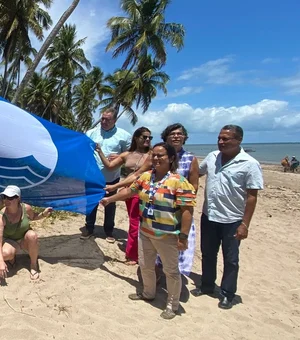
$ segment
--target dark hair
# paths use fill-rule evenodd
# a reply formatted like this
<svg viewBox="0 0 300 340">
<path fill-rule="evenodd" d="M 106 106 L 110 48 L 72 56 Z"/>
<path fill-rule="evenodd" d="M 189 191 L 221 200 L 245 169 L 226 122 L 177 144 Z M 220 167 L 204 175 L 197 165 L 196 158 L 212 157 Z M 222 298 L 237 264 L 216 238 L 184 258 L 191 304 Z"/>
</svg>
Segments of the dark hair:
<svg viewBox="0 0 300 340">
<path fill-rule="evenodd" d="M 106 109 L 102 112 L 105 113 L 112 113 L 114 120 L 117 120 L 117 115 L 118 115 L 117 111 L 114 107 L 110 107 Z"/>
<path fill-rule="evenodd" d="M 178 167 L 178 156 L 176 151 L 174 147 L 164 142 L 161 142 L 154 145 L 153 149 L 156 147 L 162 147 L 166 150 L 168 157 L 171 160 L 173 158 L 172 162 L 170 164 L 170 168 L 169 170 L 173 173 L 175 173 Z"/>
<path fill-rule="evenodd" d="M 151 131 L 147 128 L 145 127 L 141 127 L 136 130 L 135 131 L 132 137 L 131 143 L 130 147 L 128 151 L 131 152 L 135 151 L 137 149 L 137 145 L 136 138 L 140 137 L 141 136 L 143 132 L 149 132 L 151 135 Z M 147 153 L 148 152 L 150 148 L 150 145 L 147 151 L 146 149 Z"/>
<path fill-rule="evenodd" d="M 241 141 L 242 141 L 243 137 L 243 130 L 240 126 L 234 125 L 226 125 L 221 129 L 224 130 L 229 130 L 233 132 L 235 136 L 235 138 Z"/>
<path fill-rule="evenodd" d="M 183 125 L 179 123 L 175 123 L 175 124 L 170 125 L 165 128 L 161 134 L 161 137 L 164 142 L 166 142 L 168 137 L 172 131 L 179 129 L 182 129 L 183 133 L 185 137 L 183 144 L 185 144 L 186 140 L 188 139 L 188 135 L 187 131 Z"/>
</svg>

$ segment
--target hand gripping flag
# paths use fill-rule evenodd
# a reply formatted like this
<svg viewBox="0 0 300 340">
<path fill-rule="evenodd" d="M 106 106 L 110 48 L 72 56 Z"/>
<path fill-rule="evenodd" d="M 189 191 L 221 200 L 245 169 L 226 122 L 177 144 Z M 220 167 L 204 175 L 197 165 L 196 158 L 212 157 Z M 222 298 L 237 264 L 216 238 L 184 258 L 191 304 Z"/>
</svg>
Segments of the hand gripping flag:
<svg viewBox="0 0 300 340">
<path fill-rule="evenodd" d="M 105 194 L 104 188 L 105 180 L 97 165 L 94 153 L 95 143 L 84 134 L 67 129 L 29 113 L 9 103 L 0 97 L 0 187 L 1 191 L 8 185 L 16 185 L 20 187 L 23 201 L 36 206 L 50 206 L 57 210 L 64 210 L 87 214 L 94 208 Z"/>
</svg>

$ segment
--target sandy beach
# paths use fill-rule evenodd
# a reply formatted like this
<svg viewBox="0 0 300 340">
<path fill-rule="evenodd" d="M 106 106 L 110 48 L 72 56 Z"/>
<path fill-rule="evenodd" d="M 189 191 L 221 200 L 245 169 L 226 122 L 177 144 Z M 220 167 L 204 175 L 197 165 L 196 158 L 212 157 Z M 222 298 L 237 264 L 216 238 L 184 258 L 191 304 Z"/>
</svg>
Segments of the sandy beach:
<svg viewBox="0 0 300 340">
<path fill-rule="evenodd" d="M 124 251 L 128 226 L 127 212 L 123 202 L 118 203 L 116 223 L 116 244 L 110 244 L 105 241 L 102 229 L 102 207 L 98 210 L 96 237 L 85 241 L 79 239 L 80 229 L 84 224 L 84 216 L 72 216 L 65 219 L 48 219 L 42 222 L 31 224 L 40 236 L 40 281 L 30 282 L 28 269 L 29 260 L 26 254 L 18 254 L 16 267 L 10 271 L 6 284 L 0 287 L 0 340 L 37 339 L 171 339 L 208 339 L 212 340 L 227 339 L 300 339 L 300 248 L 299 239 L 300 201 L 300 175 L 289 173 L 283 173 L 279 166 L 270 166 L 264 165 L 265 190 L 259 193 L 258 205 L 250 229 L 249 238 L 242 242 L 240 250 L 240 271 L 235 306 L 230 310 L 220 310 L 217 306 L 218 299 L 209 296 L 193 297 L 188 291 L 201 281 L 201 254 L 199 248 L 199 220 L 202 209 L 204 178 L 200 178 L 200 186 L 195 216 L 197 231 L 197 249 L 191 276 L 184 278 L 181 300 L 182 314 L 171 321 L 162 320 L 159 315 L 165 304 L 166 293 L 163 282 L 157 289 L 157 298 L 152 304 L 128 300 L 127 295 L 134 292 L 140 286 L 137 266 L 131 267 L 124 265 Z M 222 259 L 220 255 L 218 266 L 218 285 L 222 274 Z"/>
</svg>

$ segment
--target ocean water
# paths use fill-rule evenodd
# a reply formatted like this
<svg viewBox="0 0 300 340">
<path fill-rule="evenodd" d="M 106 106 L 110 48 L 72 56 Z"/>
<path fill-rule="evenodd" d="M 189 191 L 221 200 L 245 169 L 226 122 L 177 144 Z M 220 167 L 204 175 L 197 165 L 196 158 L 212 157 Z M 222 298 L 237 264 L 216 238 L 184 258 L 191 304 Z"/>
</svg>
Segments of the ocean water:
<svg viewBox="0 0 300 340">
<path fill-rule="evenodd" d="M 260 162 L 264 163 L 275 164 L 280 164 L 281 160 L 286 156 L 289 156 L 290 160 L 293 155 L 300 161 L 300 143 L 258 143 L 248 144 L 246 143 L 241 145 L 245 150 L 249 150 L 249 154 Z M 212 151 L 217 150 L 217 144 L 186 144 L 185 149 L 193 153 L 199 157 L 205 157 L 208 153 Z"/>
</svg>

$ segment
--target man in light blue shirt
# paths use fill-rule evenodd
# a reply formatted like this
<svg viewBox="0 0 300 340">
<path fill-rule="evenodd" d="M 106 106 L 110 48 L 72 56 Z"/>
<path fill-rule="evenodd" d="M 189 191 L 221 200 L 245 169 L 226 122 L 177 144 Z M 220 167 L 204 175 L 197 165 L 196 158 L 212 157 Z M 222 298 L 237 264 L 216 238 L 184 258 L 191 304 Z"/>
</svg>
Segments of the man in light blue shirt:
<svg viewBox="0 0 300 340">
<path fill-rule="evenodd" d="M 111 160 L 123 152 L 129 149 L 131 142 L 131 135 L 126 131 L 115 126 L 117 118 L 117 111 L 113 108 L 109 108 L 102 114 L 100 122 L 101 127 L 97 126 L 90 130 L 85 134 L 95 142 L 100 145 L 105 155 Z M 103 225 L 106 236 L 106 240 L 111 243 L 115 241 L 113 234 L 115 216 L 116 206 L 114 202 L 105 207 L 104 218 L 104 225 Z M 104 176 L 107 185 L 116 184 L 120 179 L 120 168 L 114 170 L 106 169 L 103 164 L 97 152 L 95 150 L 95 154 L 99 168 Z M 98 205 L 97 205 L 90 214 L 86 216 L 86 229 L 82 232 L 81 239 L 87 239 L 93 235 Z M 106 196 L 111 196 L 117 192 L 113 191 Z"/>
<path fill-rule="evenodd" d="M 240 145 L 243 138 L 243 131 L 241 127 L 234 125 L 225 125 L 218 136 L 218 151 L 211 152 L 202 162 L 199 167 L 200 176 L 207 175 L 203 210 L 201 221 L 201 241 L 202 263 L 202 278 L 201 287 L 191 291 L 192 295 L 212 294 L 214 291 L 216 276 L 217 256 L 220 245 L 222 245 L 224 264 L 223 278 L 221 284 L 221 296 L 219 307 L 225 309 L 230 309 L 236 292 L 239 264 L 239 249 L 240 241 L 247 238 L 251 219 L 256 206 L 258 190 L 263 189 L 263 179 L 261 167 L 257 161 L 243 150 Z"/>
</svg>

